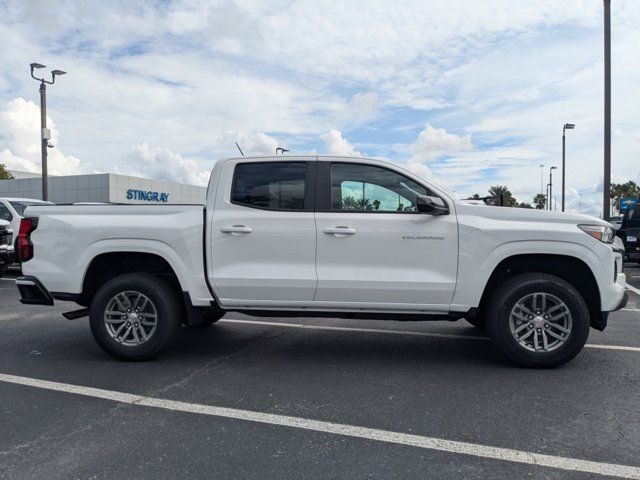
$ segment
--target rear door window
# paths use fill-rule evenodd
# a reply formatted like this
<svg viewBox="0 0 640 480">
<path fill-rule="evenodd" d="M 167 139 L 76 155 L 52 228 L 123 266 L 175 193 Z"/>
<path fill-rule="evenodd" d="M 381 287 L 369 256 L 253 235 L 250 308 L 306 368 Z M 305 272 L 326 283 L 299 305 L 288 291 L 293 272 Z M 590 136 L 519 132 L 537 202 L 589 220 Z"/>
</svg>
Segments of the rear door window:
<svg viewBox="0 0 640 480">
<path fill-rule="evenodd" d="M 235 167 L 231 198 L 232 203 L 249 207 L 279 211 L 292 211 L 305 210 L 305 200 L 307 172 L 307 162 L 257 162 L 255 163 L 240 163 Z"/>
</svg>

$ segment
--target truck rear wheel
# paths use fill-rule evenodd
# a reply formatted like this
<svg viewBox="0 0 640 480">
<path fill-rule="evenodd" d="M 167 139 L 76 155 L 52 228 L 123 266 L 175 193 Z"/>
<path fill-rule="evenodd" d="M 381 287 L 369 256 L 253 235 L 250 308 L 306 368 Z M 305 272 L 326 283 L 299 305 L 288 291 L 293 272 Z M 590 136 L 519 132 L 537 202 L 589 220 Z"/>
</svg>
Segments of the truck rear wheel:
<svg viewBox="0 0 640 480">
<path fill-rule="evenodd" d="M 97 292 L 90 306 L 90 327 L 95 340 L 104 351 L 117 359 L 129 361 L 144 361 L 152 358 L 167 347 L 176 336 L 182 323 L 183 310 L 180 299 L 175 290 L 169 283 L 159 277 L 148 274 L 131 273 L 118 276 L 105 283 Z"/>
<path fill-rule="evenodd" d="M 552 275 L 537 273 L 528 273 L 515 276 L 504 283 L 493 295 L 487 309 L 487 328 L 489 335 L 503 355 L 520 366 L 538 368 L 550 368 L 559 366 L 573 359 L 582 349 L 588 338 L 590 326 L 589 312 L 586 303 L 578 291 L 566 281 Z"/>
</svg>

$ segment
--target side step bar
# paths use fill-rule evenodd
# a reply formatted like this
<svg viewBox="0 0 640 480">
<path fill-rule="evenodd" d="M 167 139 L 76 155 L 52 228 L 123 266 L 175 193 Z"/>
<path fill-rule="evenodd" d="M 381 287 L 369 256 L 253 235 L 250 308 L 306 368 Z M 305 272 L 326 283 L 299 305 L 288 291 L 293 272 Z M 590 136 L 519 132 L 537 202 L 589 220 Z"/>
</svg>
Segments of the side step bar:
<svg viewBox="0 0 640 480">
<path fill-rule="evenodd" d="M 83 308 L 81 309 L 80 309 L 68 312 L 62 313 L 63 317 L 67 319 L 68 320 L 73 320 L 85 317 L 89 315 L 89 308 Z"/>
</svg>

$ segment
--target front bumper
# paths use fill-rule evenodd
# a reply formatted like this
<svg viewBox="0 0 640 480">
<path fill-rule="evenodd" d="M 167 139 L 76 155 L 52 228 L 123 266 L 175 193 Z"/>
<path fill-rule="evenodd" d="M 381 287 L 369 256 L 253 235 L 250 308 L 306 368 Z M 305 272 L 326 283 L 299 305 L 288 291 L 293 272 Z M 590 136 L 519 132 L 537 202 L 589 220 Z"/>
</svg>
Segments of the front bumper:
<svg viewBox="0 0 640 480">
<path fill-rule="evenodd" d="M 0 267 L 7 267 L 11 265 L 15 260 L 14 255 L 14 251 L 12 247 L 1 246 L 0 249 Z"/>
<path fill-rule="evenodd" d="M 50 293 L 37 277 L 30 276 L 21 276 L 16 278 L 16 285 L 19 291 L 20 295 L 19 301 L 24 304 L 37 305 L 48 305 L 50 306 L 54 304 L 54 300 Z"/>
</svg>

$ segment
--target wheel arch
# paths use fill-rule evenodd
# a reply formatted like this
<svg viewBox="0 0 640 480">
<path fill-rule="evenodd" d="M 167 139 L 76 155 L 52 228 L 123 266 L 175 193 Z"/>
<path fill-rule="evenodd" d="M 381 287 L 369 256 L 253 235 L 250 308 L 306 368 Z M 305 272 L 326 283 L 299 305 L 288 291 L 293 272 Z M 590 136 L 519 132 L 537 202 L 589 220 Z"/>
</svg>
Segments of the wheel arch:
<svg viewBox="0 0 640 480">
<path fill-rule="evenodd" d="M 179 278 L 175 270 L 165 258 L 160 255 L 154 253 L 134 251 L 112 251 L 98 254 L 88 263 L 84 274 L 78 303 L 85 306 L 89 306 L 93 297 L 102 284 L 116 276 L 127 273 L 149 273 L 162 277 L 174 288 L 180 293 L 184 291 Z"/>
<path fill-rule="evenodd" d="M 594 324 L 600 317 L 601 307 L 601 299 L 598 284 L 592 270 L 587 263 L 576 257 L 558 254 L 536 254 L 521 254 L 509 256 L 498 263 L 492 272 L 484 288 L 479 305 L 479 314 L 483 314 L 492 293 L 506 280 L 516 275 L 524 273 L 544 273 L 556 276 L 566 281 L 577 289 L 583 298 L 589 310 L 591 325 L 597 328 Z"/>
</svg>

